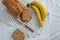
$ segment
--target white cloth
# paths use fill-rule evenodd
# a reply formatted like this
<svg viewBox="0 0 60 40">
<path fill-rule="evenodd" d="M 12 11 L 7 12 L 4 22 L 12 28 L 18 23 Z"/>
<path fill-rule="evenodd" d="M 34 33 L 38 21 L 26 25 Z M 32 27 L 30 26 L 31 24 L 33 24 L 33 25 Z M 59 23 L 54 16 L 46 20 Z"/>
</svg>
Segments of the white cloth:
<svg viewBox="0 0 60 40">
<path fill-rule="evenodd" d="M 13 40 L 12 37 L 12 35 L 11 35 L 13 31 L 17 28 L 18 28 L 22 31 L 24 32 L 25 36 L 25 40 L 59 40 L 60 38 L 60 14 L 58 13 L 60 13 L 59 9 L 60 11 L 60 7 L 59 3 L 60 5 L 60 0 L 38 0 L 40 1 L 44 4 L 47 10 L 47 13 L 49 13 L 49 15 L 47 15 L 47 17 L 44 22 L 44 24 L 42 28 L 39 28 L 36 16 L 33 11 L 33 16 L 32 20 L 28 23 L 26 24 L 28 25 L 32 28 L 33 28 L 35 32 L 33 33 L 32 33 L 28 30 L 23 27 L 22 26 L 22 25 L 17 24 L 14 19 L 11 18 L 10 15 L 8 15 L 5 9 L 5 7 L 1 2 L 1 0 L 0 1 L 0 40 Z M 19 0 L 26 5 L 27 3 L 22 0 L 23 1 Z M 30 2 L 33 0 L 26 0 L 24 1 Z M 27 37 L 27 32 L 30 36 L 30 38 Z M 3 21 L 4 22 L 1 21 L 2 19 Z M 8 24 L 10 25 L 7 25 Z"/>
<path fill-rule="evenodd" d="M 47 0 L 47 8 L 50 15 L 49 18 L 49 29 L 48 27 L 49 31 L 49 35 L 51 40 L 60 40 L 60 10 L 59 12 L 60 8 L 60 4 L 59 6 L 60 2 L 60 0 Z"/>
</svg>

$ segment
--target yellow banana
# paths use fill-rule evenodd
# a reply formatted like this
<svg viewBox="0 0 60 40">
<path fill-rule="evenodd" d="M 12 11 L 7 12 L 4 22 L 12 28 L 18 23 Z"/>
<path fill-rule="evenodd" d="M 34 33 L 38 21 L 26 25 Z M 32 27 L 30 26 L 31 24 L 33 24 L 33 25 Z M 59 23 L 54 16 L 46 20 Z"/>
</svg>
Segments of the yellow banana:
<svg viewBox="0 0 60 40">
<path fill-rule="evenodd" d="M 45 8 L 43 4 L 42 3 L 37 1 L 33 1 L 32 3 L 31 1 L 31 5 L 34 5 L 39 8 L 39 9 L 41 13 L 42 22 L 46 17 L 46 13 L 47 13 Z"/>
<path fill-rule="evenodd" d="M 32 0 L 35 1 L 39 1 L 37 0 Z"/>
<path fill-rule="evenodd" d="M 42 28 L 43 22 L 41 18 L 41 15 L 39 10 L 36 6 L 28 4 L 31 5 L 28 7 L 31 7 L 35 12 L 37 16 L 39 23 L 39 24 Z"/>
</svg>

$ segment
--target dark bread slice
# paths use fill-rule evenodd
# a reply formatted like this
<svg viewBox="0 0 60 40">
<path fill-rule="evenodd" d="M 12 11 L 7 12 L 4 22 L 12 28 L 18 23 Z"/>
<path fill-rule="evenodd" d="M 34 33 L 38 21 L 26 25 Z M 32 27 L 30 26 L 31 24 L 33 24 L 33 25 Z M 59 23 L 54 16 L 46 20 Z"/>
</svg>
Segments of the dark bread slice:
<svg viewBox="0 0 60 40">
<path fill-rule="evenodd" d="M 22 15 L 21 18 L 22 21 L 27 22 L 31 20 L 32 16 L 32 11 L 29 9 L 31 8 L 28 9 L 23 11 L 21 15 Z"/>
<path fill-rule="evenodd" d="M 12 34 L 13 39 L 16 40 L 24 40 L 25 37 L 23 32 L 18 29 L 16 29 Z"/>
</svg>

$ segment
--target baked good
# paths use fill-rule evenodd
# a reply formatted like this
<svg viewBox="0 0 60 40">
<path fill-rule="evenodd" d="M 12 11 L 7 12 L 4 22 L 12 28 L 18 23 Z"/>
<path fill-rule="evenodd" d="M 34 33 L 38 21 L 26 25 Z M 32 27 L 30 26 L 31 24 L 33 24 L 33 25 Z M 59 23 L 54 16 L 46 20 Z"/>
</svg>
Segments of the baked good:
<svg viewBox="0 0 60 40">
<path fill-rule="evenodd" d="M 16 20 L 18 18 L 25 22 L 27 22 L 31 20 L 32 16 L 32 11 L 22 3 L 17 0 L 3 0 L 2 2 L 7 8 L 7 10 L 11 16 L 12 15 Z"/>
<path fill-rule="evenodd" d="M 20 7 L 18 7 L 17 2 L 14 1 L 16 0 L 3 0 L 2 3 L 6 6 L 9 13 L 11 15 L 15 18 L 17 18 L 18 14 L 20 14 L 22 12 L 22 8 Z"/>
<path fill-rule="evenodd" d="M 25 37 L 23 32 L 18 29 L 16 29 L 12 34 L 13 39 L 16 40 L 24 40 Z"/>
<path fill-rule="evenodd" d="M 32 16 L 32 11 L 29 9 L 31 8 L 28 9 L 23 11 L 21 15 L 23 15 L 21 17 L 23 18 L 21 20 L 25 22 L 27 22 L 31 20 Z"/>
</svg>

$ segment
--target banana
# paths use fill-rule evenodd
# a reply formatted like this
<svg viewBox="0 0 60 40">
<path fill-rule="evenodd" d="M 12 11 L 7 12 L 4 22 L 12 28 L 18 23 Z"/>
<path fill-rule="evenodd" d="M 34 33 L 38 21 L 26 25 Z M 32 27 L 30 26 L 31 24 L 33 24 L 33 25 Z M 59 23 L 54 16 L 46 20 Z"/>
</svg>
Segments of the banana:
<svg viewBox="0 0 60 40">
<path fill-rule="evenodd" d="M 37 16 L 39 23 L 40 27 L 42 27 L 43 23 L 42 18 L 41 20 L 41 15 L 39 9 L 34 5 L 32 5 L 28 4 L 28 6 L 32 8 L 35 12 Z"/>
<path fill-rule="evenodd" d="M 40 2 L 36 1 L 32 1 L 31 4 L 32 5 L 36 5 L 34 6 L 38 7 L 39 11 L 40 9 L 42 21 L 44 21 L 44 20 L 46 17 L 46 12 L 47 14 L 45 7 L 44 9 L 44 5 Z"/>
</svg>

